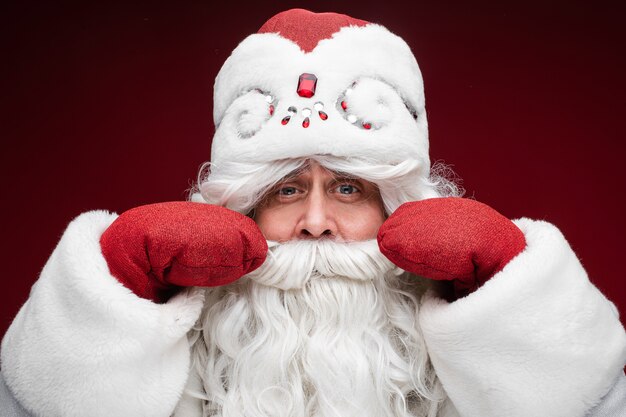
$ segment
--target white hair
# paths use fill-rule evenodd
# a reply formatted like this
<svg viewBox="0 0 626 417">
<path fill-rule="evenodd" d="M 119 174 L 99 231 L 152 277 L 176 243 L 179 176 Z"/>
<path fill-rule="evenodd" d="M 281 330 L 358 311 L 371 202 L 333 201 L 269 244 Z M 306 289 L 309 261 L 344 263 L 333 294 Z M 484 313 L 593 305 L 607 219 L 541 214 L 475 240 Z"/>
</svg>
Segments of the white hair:
<svg viewBox="0 0 626 417">
<path fill-rule="evenodd" d="M 266 192 L 284 178 L 304 167 L 309 160 L 314 160 L 330 171 L 349 175 L 374 183 L 379 189 L 387 215 L 392 214 L 402 203 L 436 197 L 460 196 L 463 192 L 462 188 L 448 178 L 453 172 L 443 164 L 435 164 L 429 175 L 424 171 L 422 162 L 410 159 L 394 165 L 385 165 L 358 158 L 343 158 L 326 155 L 317 155 L 306 158 L 278 160 L 266 163 L 255 163 L 227 162 L 220 164 L 205 163 L 201 169 L 198 178 L 198 184 L 194 190 L 199 192 L 203 201 L 225 207 L 248 215 L 261 200 Z"/>
<path fill-rule="evenodd" d="M 253 417 L 350 417 L 435 417 L 446 398 L 429 360 L 417 321 L 420 297 L 427 284 L 397 268 L 381 254 L 375 241 L 344 243 L 321 239 L 281 243 L 269 242 L 268 258 L 260 268 L 230 285 L 206 289 L 205 310 L 190 337 L 192 348 L 192 372 L 199 376 L 204 391 L 185 394 L 202 400 L 204 416 Z M 250 216 L 268 191 L 283 179 L 305 167 L 309 160 L 314 160 L 327 169 L 374 183 L 379 189 L 387 216 L 406 202 L 442 196 L 460 195 L 463 190 L 440 174 L 449 174 L 445 167 L 436 164 L 429 177 L 420 161 L 410 160 L 394 165 L 383 165 L 360 159 L 341 158 L 326 155 L 254 164 L 238 163 L 204 164 L 193 199 L 223 206 Z"/>
<path fill-rule="evenodd" d="M 261 416 L 284 417 L 392 417 L 435 416 L 443 397 L 441 387 L 429 361 L 424 341 L 416 322 L 419 308 L 418 296 L 424 291 L 423 282 L 397 268 L 379 252 L 376 240 L 348 243 L 338 243 L 328 239 L 298 241 L 279 244 L 271 241 L 268 259 L 260 268 L 228 286 L 207 289 L 205 309 L 192 337 L 192 371 L 201 378 L 204 393 L 193 394 L 203 400 L 203 415 L 236 417 Z"/>
</svg>

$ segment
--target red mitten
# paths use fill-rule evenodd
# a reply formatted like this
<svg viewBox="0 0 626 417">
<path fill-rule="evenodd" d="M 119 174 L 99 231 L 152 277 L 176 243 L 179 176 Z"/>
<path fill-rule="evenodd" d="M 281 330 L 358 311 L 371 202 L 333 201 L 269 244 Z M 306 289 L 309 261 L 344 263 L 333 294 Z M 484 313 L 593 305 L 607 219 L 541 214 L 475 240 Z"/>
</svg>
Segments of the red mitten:
<svg viewBox="0 0 626 417">
<path fill-rule="evenodd" d="M 402 204 L 382 225 L 378 234 L 378 241 L 381 252 L 396 265 L 412 273 L 434 280 L 453 281 L 456 297 L 467 295 L 483 284 L 525 248 L 526 244 L 524 235 L 516 225 L 490 207 L 474 200 L 459 198 L 436 198 Z"/>
<path fill-rule="evenodd" d="M 207 287 L 225 285 L 258 268 L 264 261 L 268 250 L 266 241 L 253 219 L 219 206 L 187 202 L 169 202 L 137 207 L 122 214 L 109 226 L 100 239 L 101 248 L 112 275 L 139 296 L 157 302 L 164 302 L 182 287 L 195 286 Z"/>
</svg>

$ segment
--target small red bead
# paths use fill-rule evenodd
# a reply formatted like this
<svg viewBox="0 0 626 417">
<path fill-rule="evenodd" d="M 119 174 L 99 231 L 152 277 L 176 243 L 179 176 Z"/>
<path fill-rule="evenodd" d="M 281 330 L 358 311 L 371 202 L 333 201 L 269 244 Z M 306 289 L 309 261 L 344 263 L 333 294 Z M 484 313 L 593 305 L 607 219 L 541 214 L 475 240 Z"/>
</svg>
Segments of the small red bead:
<svg viewBox="0 0 626 417">
<path fill-rule="evenodd" d="M 323 120 L 327 120 L 328 119 L 328 115 L 324 112 L 323 111 L 319 111 L 318 113 L 320 118 Z"/>
<path fill-rule="evenodd" d="M 269 108 L 269 114 L 272 115 L 273 115 L 275 109 L 273 105 L 270 105 Z"/>
<path fill-rule="evenodd" d="M 316 88 L 317 78 L 314 74 L 304 73 L 299 76 L 297 91 L 298 95 L 302 97 L 309 98 L 314 96 Z"/>
<path fill-rule="evenodd" d="M 283 118 L 281 122 L 283 124 L 281 125 L 286 125 L 290 120 L 290 116 L 287 116 Z"/>
<path fill-rule="evenodd" d="M 341 104 L 342 109 L 345 111 L 347 110 L 347 105 L 346 101 L 342 101 Z"/>
<path fill-rule="evenodd" d="M 310 119 L 307 117 L 306 117 L 303 122 L 302 125 L 304 128 L 308 128 L 310 124 Z"/>
<path fill-rule="evenodd" d="M 364 123 L 363 124 L 364 129 L 368 129 L 367 130 L 371 129 L 371 124 L 366 122 Z"/>
</svg>

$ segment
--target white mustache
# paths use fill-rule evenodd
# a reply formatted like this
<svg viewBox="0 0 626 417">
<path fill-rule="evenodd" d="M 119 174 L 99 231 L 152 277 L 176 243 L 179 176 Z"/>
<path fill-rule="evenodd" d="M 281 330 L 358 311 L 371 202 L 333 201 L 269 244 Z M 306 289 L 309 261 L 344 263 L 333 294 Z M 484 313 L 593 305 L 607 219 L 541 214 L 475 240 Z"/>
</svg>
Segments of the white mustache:
<svg viewBox="0 0 626 417">
<path fill-rule="evenodd" d="M 386 273 L 397 267 L 380 252 L 376 239 L 357 242 L 340 243 L 327 239 L 309 240 L 297 240 L 284 243 L 268 241 L 269 252 L 266 260 L 261 267 L 245 276 L 263 285 L 279 288 L 283 290 L 302 289 L 310 280 L 325 278 L 344 278 L 361 281 L 373 280 L 381 277 Z"/>
</svg>

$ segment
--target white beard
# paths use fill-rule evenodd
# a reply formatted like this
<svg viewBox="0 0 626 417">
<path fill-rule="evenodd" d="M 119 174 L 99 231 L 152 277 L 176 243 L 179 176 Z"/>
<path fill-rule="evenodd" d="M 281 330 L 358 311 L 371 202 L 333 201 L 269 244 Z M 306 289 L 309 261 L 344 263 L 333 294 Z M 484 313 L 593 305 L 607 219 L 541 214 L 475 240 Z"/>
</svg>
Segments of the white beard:
<svg viewBox="0 0 626 417">
<path fill-rule="evenodd" d="M 417 324 L 419 284 L 398 269 L 380 253 L 375 240 L 355 243 L 338 243 L 328 240 L 307 240 L 282 244 L 270 243 L 270 253 L 266 262 L 257 270 L 229 286 L 207 289 L 207 301 L 193 347 L 192 366 L 201 378 L 205 394 L 204 415 L 231 417 L 331 417 L 394 417 L 435 415 L 441 395 L 440 386 L 428 359 L 425 345 Z"/>
</svg>

